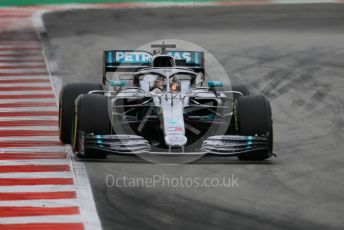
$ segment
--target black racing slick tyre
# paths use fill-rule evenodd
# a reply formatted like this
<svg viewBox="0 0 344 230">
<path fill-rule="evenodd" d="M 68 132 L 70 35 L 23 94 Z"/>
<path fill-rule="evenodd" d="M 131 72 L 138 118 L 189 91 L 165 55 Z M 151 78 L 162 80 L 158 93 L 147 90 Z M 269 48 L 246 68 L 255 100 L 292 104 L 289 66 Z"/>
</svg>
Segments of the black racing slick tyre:
<svg viewBox="0 0 344 230">
<path fill-rule="evenodd" d="M 105 153 L 94 151 L 89 150 L 88 152 L 86 149 L 83 155 L 79 154 L 79 135 L 81 131 L 87 134 L 92 133 L 95 135 L 105 135 L 111 133 L 111 124 L 110 117 L 108 111 L 108 99 L 106 96 L 93 94 L 84 94 L 79 96 L 76 100 L 76 104 L 74 116 L 73 137 L 73 150 L 78 157 L 87 158 L 105 158 L 107 154 Z"/>
<path fill-rule="evenodd" d="M 86 94 L 90 91 L 95 90 L 102 90 L 102 86 L 100 84 L 84 83 L 70 83 L 64 85 L 60 93 L 59 102 L 59 137 L 61 142 L 65 144 L 71 144 L 72 138 L 72 122 L 74 115 L 75 99 L 81 94 Z"/>
<path fill-rule="evenodd" d="M 269 101 L 263 96 L 243 96 L 238 98 L 236 105 L 236 114 L 237 130 L 239 135 L 250 136 L 267 136 L 268 140 L 268 150 L 261 150 L 240 155 L 237 157 L 241 160 L 264 160 L 272 156 L 273 144 L 273 129 L 271 109 Z"/>
</svg>

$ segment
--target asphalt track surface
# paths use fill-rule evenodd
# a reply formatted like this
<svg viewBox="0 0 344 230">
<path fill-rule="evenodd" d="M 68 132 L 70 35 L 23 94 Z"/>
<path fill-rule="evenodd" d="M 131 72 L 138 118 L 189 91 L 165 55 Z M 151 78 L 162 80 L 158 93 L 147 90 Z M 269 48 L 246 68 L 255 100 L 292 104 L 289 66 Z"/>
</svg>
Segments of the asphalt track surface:
<svg viewBox="0 0 344 230">
<path fill-rule="evenodd" d="M 344 100 L 343 96 L 344 78 L 344 5 L 328 4 L 313 5 L 287 5 L 228 7 L 104 10 L 88 10 L 72 11 L 49 14 L 44 17 L 52 49 L 55 55 L 63 81 L 99 82 L 101 74 L 100 55 L 102 50 L 111 48 L 130 49 L 156 39 L 173 38 L 182 39 L 199 44 L 214 54 L 224 66 L 234 82 L 245 82 L 253 93 L 262 93 L 271 100 L 275 132 L 275 152 L 278 156 L 262 163 L 241 162 L 236 159 L 209 160 L 187 165 L 160 165 L 141 163 L 137 160 L 112 158 L 107 161 L 85 163 L 88 171 L 98 210 L 104 229 L 342 229 L 344 225 L 344 182 L 343 178 L 344 152 L 343 134 L 344 126 Z M 239 187 L 227 188 L 168 188 L 160 186 L 151 188 L 143 187 L 129 188 L 107 187 L 105 181 L 107 175 L 148 178 L 157 175 L 170 177 L 231 177 L 232 173 L 239 178 Z"/>
</svg>

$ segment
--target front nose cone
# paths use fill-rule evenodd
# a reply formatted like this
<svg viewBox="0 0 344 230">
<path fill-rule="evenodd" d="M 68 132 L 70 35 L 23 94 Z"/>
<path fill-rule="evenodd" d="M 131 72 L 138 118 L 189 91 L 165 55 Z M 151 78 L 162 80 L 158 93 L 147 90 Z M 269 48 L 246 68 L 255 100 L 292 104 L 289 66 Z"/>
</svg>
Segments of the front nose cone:
<svg viewBox="0 0 344 230">
<path fill-rule="evenodd" d="M 169 135 L 165 136 L 165 141 L 166 145 L 173 147 L 180 147 L 184 146 L 187 142 L 187 138 L 183 135 Z"/>
</svg>

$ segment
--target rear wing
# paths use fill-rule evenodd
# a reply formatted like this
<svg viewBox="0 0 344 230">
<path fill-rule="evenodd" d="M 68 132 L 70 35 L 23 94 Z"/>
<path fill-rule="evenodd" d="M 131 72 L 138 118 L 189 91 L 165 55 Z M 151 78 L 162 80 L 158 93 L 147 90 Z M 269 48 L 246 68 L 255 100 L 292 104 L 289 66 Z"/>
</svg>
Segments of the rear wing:
<svg viewBox="0 0 344 230">
<path fill-rule="evenodd" d="M 103 70 L 103 84 L 107 83 L 106 82 L 106 73 L 111 72 L 135 72 L 142 68 L 146 68 L 151 66 L 153 55 L 152 53 L 146 51 L 134 50 L 109 50 L 103 52 L 102 66 Z M 204 75 L 204 53 L 195 51 L 167 51 L 166 54 L 170 55 L 175 58 L 177 67 L 184 67 L 192 69 L 196 72 L 202 72 Z"/>
</svg>

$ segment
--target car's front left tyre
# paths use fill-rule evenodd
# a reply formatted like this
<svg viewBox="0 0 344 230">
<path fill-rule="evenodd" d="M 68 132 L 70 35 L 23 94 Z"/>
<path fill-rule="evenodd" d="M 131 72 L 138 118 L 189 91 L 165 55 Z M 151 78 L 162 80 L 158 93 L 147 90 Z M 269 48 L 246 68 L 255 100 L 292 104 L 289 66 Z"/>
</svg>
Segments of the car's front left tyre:
<svg viewBox="0 0 344 230">
<path fill-rule="evenodd" d="M 273 129 L 271 109 L 269 101 L 263 96 L 243 96 L 238 98 L 237 100 L 235 109 L 236 123 L 238 135 L 249 136 L 267 136 L 267 150 L 260 150 L 237 156 L 241 160 L 263 160 L 267 159 L 273 155 L 272 151 L 273 149 Z"/>
</svg>

